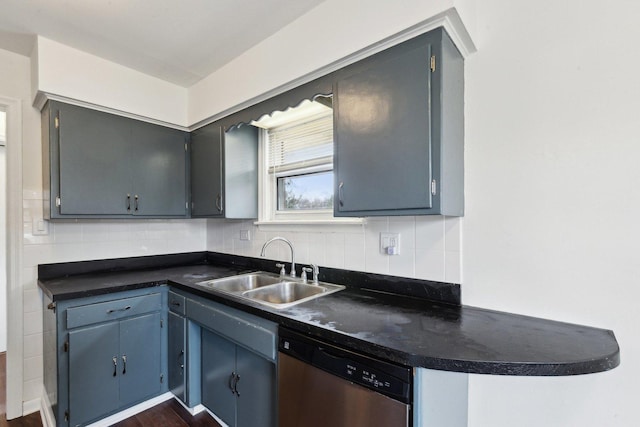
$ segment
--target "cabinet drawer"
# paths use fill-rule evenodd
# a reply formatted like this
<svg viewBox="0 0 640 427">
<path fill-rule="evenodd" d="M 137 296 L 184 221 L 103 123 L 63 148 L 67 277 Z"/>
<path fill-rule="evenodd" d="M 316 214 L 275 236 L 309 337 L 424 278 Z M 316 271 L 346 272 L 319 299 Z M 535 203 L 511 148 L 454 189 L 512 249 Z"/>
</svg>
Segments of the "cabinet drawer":
<svg viewBox="0 0 640 427">
<path fill-rule="evenodd" d="M 70 308 L 66 310 L 66 315 L 67 329 L 71 329 L 76 327 L 138 315 L 149 312 L 158 311 L 162 309 L 162 300 L 160 292 L 148 295 L 121 299 L 75 307 Z"/>
<path fill-rule="evenodd" d="M 277 331 L 277 325 L 269 321 L 228 308 L 206 305 L 187 299 L 187 314 L 188 318 L 217 333 L 251 350 L 272 361 L 276 359 Z"/>
<path fill-rule="evenodd" d="M 185 314 L 185 297 L 176 293 L 170 291 L 168 294 L 168 305 L 170 310 L 176 313 L 183 315 Z"/>
</svg>

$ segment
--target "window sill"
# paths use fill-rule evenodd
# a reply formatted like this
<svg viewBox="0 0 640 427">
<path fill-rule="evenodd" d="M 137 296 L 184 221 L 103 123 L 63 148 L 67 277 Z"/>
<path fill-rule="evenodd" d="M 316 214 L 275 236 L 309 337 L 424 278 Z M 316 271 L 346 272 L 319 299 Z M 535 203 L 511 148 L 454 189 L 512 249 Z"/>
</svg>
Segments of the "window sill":
<svg viewBox="0 0 640 427">
<path fill-rule="evenodd" d="M 340 218 L 336 219 L 311 219 L 289 220 L 263 220 L 255 221 L 254 224 L 262 231 L 317 231 L 334 231 L 346 232 L 351 231 L 355 232 L 363 230 L 363 227 L 366 223 L 366 218 Z"/>
</svg>

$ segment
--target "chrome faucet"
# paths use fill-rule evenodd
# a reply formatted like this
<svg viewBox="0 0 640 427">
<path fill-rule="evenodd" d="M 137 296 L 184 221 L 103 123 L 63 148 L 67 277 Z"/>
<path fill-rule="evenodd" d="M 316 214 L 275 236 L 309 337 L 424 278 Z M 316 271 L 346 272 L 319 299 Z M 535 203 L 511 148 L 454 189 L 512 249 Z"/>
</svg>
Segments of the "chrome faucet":
<svg viewBox="0 0 640 427">
<path fill-rule="evenodd" d="M 292 243 L 288 239 L 281 237 L 275 237 L 265 242 L 262 248 L 260 256 L 263 257 L 265 256 L 265 250 L 272 242 L 277 241 L 282 241 L 288 245 L 289 245 L 291 252 L 291 266 L 290 277 L 295 278 L 296 276 L 295 264 L 295 260 L 294 249 Z"/>
</svg>

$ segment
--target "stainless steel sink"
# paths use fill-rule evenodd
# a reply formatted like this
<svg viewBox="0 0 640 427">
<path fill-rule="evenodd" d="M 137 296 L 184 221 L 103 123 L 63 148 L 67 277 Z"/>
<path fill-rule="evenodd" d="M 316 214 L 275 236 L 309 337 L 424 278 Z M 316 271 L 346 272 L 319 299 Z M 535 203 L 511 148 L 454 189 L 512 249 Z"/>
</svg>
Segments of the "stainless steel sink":
<svg viewBox="0 0 640 427">
<path fill-rule="evenodd" d="M 197 283 L 197 285 L 216 291 L 279 309 L 288 307 L 342 290 L 345 286 L 322 282 L 316 284 L 306 283 L 302 281 L 265 272 L 256 272 L 219 279 L 215 279 Z"/>
<path fill-rule="evenodd" d="M 283 278 L 277 275 L 268 273 L 257 272 L 224 278 L 210 280 L 198 283 L 198 285 L 209 287 L 209 288 L 231 293 L 242 292 L 273 284 L 280 282 Z"/>
</svg>

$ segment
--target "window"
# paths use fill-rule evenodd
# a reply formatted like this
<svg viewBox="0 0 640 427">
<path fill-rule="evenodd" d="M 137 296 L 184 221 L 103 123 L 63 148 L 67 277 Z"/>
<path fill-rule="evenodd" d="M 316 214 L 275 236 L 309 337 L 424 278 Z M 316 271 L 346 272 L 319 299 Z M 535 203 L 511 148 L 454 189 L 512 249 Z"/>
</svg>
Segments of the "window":
<svg viewBox="0 0 640 427">
<path fill-rule="evenodd" d="M 263 160 L 261 198 L 263 202 L 260 221 L 314 220 L 333 218 L 333 115 L 330 97 L 320 97 L 313 101 L 305 101 L 296 107 L 264 117 L 253 124 L 263 129 L 261 149 Z"/>
</svg>

